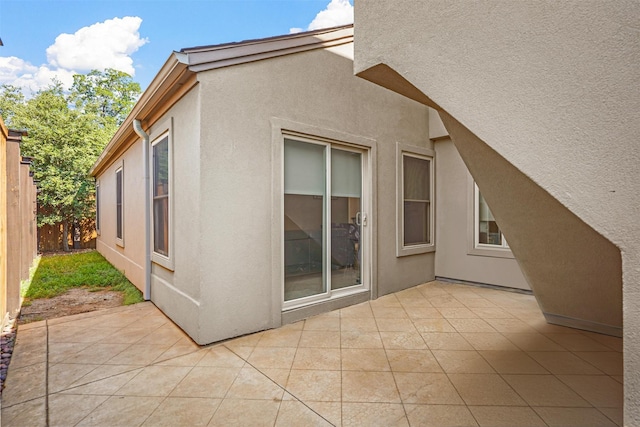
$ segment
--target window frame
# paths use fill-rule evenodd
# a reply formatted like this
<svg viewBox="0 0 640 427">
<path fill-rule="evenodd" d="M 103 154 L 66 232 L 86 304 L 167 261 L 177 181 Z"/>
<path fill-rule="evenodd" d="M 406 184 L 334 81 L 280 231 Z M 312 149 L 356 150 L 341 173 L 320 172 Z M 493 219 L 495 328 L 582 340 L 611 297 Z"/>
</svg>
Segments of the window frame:
<svg viewBox="0 0 640 427">
<path fill-rule="evenodd" d="M 469 181 L 468 210 L 468 255 L 484 256 L 502 258 L 515 258 L 503 234 L 500 230 L 503 244 L 499 245 L 485 244 L 479 242 L 479 207 L 480 191 L 474 180 L 470 176 Z"/>
<path fill-rule="evenodd" d="M 408 256 L 433 252 L 436 250 L 435 217 L 435 151 L 425 147 L 420 147 L 397 142 L 396 147 L 396 257 Z M 429 161 L 429 198 L 428 202 L 429 206 L 428 212 L 429 218 L 429 242 L 424 244 L 405 244 L 404 203 L 404 190 L 405 186 L 404 179 L 404 161 L 405 157 L 411 157 Z"/>
<path fill-rule="evenodd" d="M 149 144 L 150 180 L 149 196 L 150 198 L 150 247 L 152 262 L 172 271 L 174 270 L 174 253 L 173 218 L 174 214 L 173 207 L 173 155 L 171 131 L 165 130 L 152 140 Z M 155 166 L 154 157 L 154 147 L 166 138 L 167 140 L 167 146 L 168 154 L 167 158 L 168 174 L 168 188 L 167 195 L 162 197 L 168 199 L 167 229 L 168 249 L 168 254 L 164 254 L 155 250 L 155 240 L 156 224 L 154 211 L 154 203 L 157 198 L 154 194 Z"/>
<path fill-rule="evenodd" d="M 95 220 L 95 226 L 97 235 L 101 235 L 100 222 L 100 180 L 96 180 L 95 183 L 95 207 L 96 211 Z"/>
<path fill-rule="evenodd" d="M 125 236 L 125 184 L 124 161 L 123 160 L 115 170 L 115 184 L 116 190 L 115 201 L 116 209 L 115 240 L 117 245 L 124 248 L 125 242 L 124 240 Z M 118 185 L 118 174 L 120 174 L 120 185 Z M 120 204 L 118 204 L 118 196 L 120 196 Z M 118 231 L 120 231 L 120 235 L 118 235 Z"/>
</svg>

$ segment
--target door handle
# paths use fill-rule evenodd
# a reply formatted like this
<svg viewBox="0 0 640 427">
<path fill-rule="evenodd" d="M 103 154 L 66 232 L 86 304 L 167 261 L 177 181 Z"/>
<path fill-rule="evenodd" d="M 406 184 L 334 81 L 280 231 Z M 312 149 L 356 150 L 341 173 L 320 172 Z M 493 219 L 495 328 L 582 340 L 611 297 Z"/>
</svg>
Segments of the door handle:
<svg viewBox="0 0 640 427">
<path fill-rule="evenodd" d="M 358 212 L 357 211 L 355 218 L 355 222 L 357 226 L 366 226 L 367 224 L 367 217 L 366 213 Z"/>
</svg>

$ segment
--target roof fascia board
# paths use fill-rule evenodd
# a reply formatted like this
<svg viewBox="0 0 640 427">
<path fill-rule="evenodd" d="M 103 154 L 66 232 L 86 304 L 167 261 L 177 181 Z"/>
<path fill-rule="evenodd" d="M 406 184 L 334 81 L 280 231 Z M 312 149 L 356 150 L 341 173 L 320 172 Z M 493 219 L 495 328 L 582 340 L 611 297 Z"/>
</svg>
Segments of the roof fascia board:
<svg viewBox="0 0 640 427">
<path fill-rule="evenodd" d="M 197 72 L 205 71 L 228 66 L 261 60 L 285 55 L 346 44 L 353 42 L 353 28 L 345 28 L 326 33 L 305 35 L 304 37 L 293 37 L 271 40 L 242 43 L 236 45 L 219 47 L 213 47 L 207 50 L 188 51 L 190 70 Z"/>
</svg>

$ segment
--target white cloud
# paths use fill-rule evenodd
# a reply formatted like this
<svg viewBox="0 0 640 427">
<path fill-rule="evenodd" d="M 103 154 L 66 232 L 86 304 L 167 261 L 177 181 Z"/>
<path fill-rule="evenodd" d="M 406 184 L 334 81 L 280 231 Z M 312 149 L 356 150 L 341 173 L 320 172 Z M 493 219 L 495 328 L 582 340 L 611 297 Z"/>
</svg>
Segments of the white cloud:
<svg viewBox="0 0 640 427">
<path fill-rule="evenodd" d="M 62 34 L 57 37 L 54 44 L 47 48 L 47 64 L 36 66 L 17 57 L 0 57 L 0 84 L 9 84 L 22 88 L 26 95 L 50 85 L 54 78 L 62 82 L 65 88 L 69 88 L 73 82 L 73 75 L 82 72 L 86 72 L 94 69 L 103 70 L 107 68 L 113 68 L 134 75 L 135 71 L 131 55 L 149 41 L 140 37 L 139 28 L 143 20 L 137 17 L 124 17 L 111 19 L 82 28 L 73 34 Z"/>
<path fill-rule="evenodd" d="M 331 0 L 325 9 L 319 12 L 307 28 L 308 31 L 319 29 L 332 27 L 354 23 L 354 9 L 349 0 Z M 290 31 L 291 34 L 302 31 L 300 28 L 291 28 Z"/>
<path fill-rule="evenodd" d="M 113 68 L 134 75 L 135 71 L 131 55 L 148 41 L 140 38 L 139 29 L 143 19 L 136 17 L 125 17 L 123 18 L 116 18 L 82 28 L 74 34 L 62 34 L 57 37 L 54 44 L 46 50 L 48 61 L 52 66 L 69 70 L 86 71 L 97 69 Z"/>
</svg>

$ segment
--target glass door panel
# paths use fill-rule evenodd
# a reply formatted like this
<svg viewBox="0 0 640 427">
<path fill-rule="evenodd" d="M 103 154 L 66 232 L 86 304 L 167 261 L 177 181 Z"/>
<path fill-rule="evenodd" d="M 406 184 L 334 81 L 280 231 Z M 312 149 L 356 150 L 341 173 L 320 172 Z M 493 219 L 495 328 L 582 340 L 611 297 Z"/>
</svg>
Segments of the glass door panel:
<svg viewBox="0 0 640 427">
<path fill-rule="evenodd" d="M 325 203 L 326 197 L 326 146 L 285 139 L 284 150 L 284 264 L 284 300 L 287 301 L 326 293 L 328 288 L 325 271 L 325 259 L 326 237 L 324 236 L 326 211 Z"/>
<path fill-rule="evenodd" d="M 331 289 L 339 289 L 362 284 L 361 271 L 362 267 L 361 258 L 361 217 L 362 173 L 361 169 L 362 157 L 361 153 L 331 148 L 331 155 L 331 256 Z"/>
</svg>

